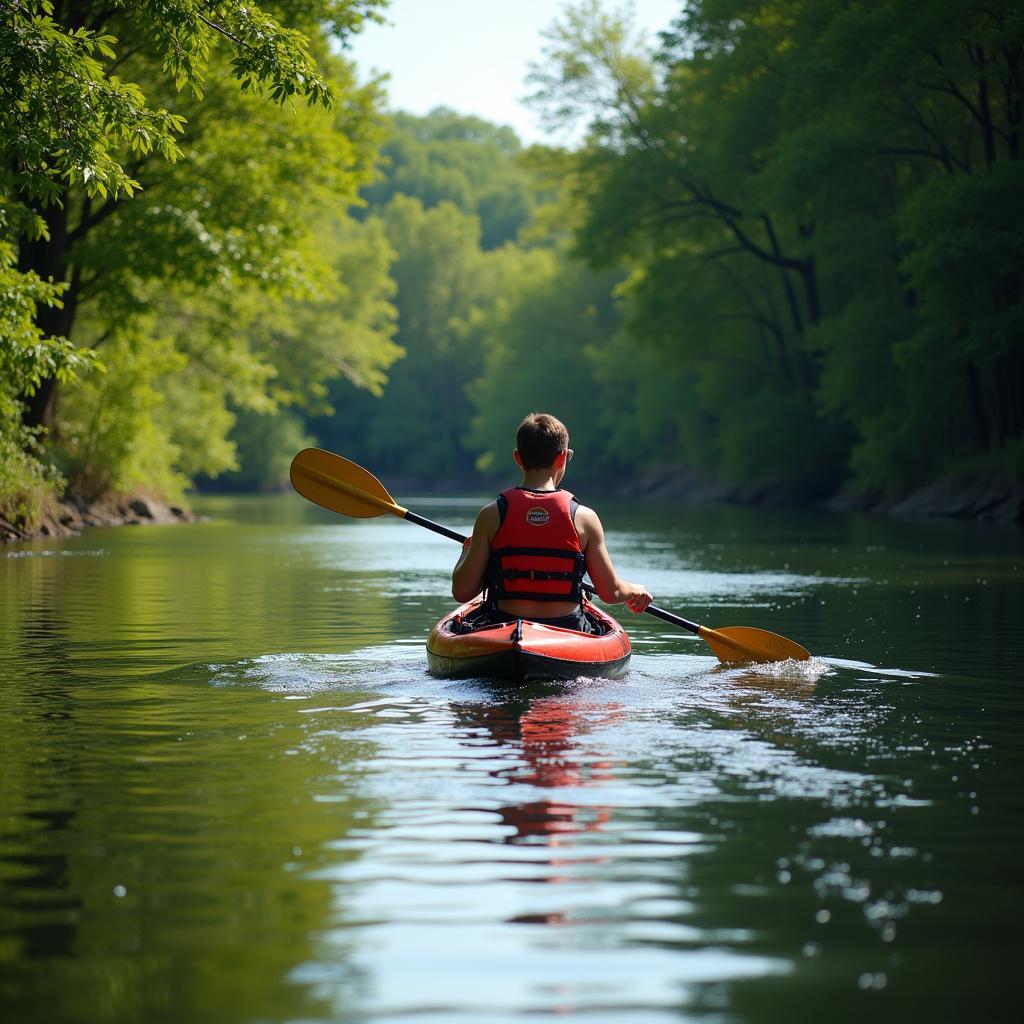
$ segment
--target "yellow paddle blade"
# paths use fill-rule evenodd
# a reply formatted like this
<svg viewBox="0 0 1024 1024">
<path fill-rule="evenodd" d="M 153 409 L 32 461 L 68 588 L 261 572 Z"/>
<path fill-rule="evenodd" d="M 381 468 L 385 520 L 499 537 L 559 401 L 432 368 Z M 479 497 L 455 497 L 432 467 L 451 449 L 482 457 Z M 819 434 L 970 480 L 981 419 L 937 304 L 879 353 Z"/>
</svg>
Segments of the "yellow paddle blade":
<svg viewBox="0 0 1024 1024">
<path fill-rule="evenodd" d="M 772 632 L 752 627 L 741 626 L 727 627 L 717 630 L 701 625 L 698 635 L 707 642 L 721 662 L 730 663 L 771 662 L 789 660 L 808 660 L 811 656 L 807 650 L 795 642 Z"/>
<path fill-rule="evenodd" d="M 407 510 L 396 503 L 379 480 L 365 469 L 339 455 L 316 448 L 308 448 L 299 452 L 292 460 L 290 471 L 291 484 L 299 494 L 321 507 L 350 517 L 371 518 L 387 513 L 405 517 Z"/>
</svg>

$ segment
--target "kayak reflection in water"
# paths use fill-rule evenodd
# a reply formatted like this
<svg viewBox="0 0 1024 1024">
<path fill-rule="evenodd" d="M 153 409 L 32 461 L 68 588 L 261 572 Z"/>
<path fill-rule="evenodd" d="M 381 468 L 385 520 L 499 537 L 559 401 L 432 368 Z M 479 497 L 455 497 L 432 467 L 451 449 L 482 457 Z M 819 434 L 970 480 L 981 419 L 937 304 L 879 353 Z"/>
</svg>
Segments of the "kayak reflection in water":
<svg viewBox="0 0 1024 1024">
<path fill-rule="evenodd" d="M 497 499 L 482 508 L 452 574 L 452 595 L 462 604 L 486 589 L 486 620 L 492 623 L 525 619 L 590 633 L 582 584 L 584 573 L 588 573 L 601 600 L 610 604 L 625 603 L 634 613 L 643 613 L 653 598 L 644 585 L 623 581 L 616 572 L 606 547 L 602 523 L 594 510 L 580 504 L 570 492 L 559 487 L 572 456 L 567 428 L 553 415 L 533 412 L 519 424 L 513 458 L 524 474 L 521 485 L 504 489 Z"/>
<path fill-rule="evenodd" d="M 509 923 L 521 925 L 564 926 L 581 920 L 575 903 L 580 885 L 609 860 L 603 843 L 596 838 L 612 820 L 612 809 L 599 798 L 600 787 L 614 779 L 612 758 L 596 744 L 583 739 L 590 731 L 617 721 L 623 712 L 617 703 L 584 701 L 575 696 L 543 696 L 522 700 L 461 703 L 452 705 L 465 742 L 477 750 L 484 735 L 492 740 L 500 752 L 488 772 L 495 780 L 511 785 L 520 798 L 489 806 L 505 828 L 490 841 L 504 845 L 529 847 L 542 856 L 513 860 L 523 871 L 522 880 L 554 886 L 570 885 L 562 898 L 520 892 L 523 903 L 504 919 Z M 574 788 L 599 787 L 591 800 L 573 800 Z M 496 863 L 508 863 L 502 856 Z"/>
<path fill-rule="evenodd" d="M 524 702 L 472 703 L 452 705 L 460 725 L 469 729 L 475 747 L 481 730 L 501 748 L 516 753 L 515 763 L 494 768 L 489 773 L 495 778 L 511 784 L 525 784 L 542 791 L 535 799 L 506 804 L 497 809 L 503 823 L 512 826 L 512 831 L 503 836 L 501 842 L 515 844 L 542 838 L 552 849 L 551 866 L 581 862 L 578 857 L 568 856 L 574 834 L 601 831 L 610 818 L 610 808 L 596 803 L 578 804 L 553 791 L 602 785 L 614 779 L 612 759 L 595 748 L 580 747 L 580 738 L 596 726 L 605 726 L 621 717 L 619 704 L 584 702 L 574 697 L 537 697 Z M 554 851 L 564 846 L 568 860 L 559 859 Z"/>
</svg>

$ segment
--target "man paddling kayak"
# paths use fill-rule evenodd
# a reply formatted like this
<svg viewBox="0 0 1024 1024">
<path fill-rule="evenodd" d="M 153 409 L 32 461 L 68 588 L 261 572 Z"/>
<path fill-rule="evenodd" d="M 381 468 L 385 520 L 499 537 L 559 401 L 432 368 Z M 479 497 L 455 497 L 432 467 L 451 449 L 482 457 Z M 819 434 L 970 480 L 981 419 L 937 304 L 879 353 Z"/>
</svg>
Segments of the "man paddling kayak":
<svg viewBox="0 0 1024 1024">
<path fill-rule="evenodd" d="M 642 613 L 653 599 L 644 585 L 623 581 L 616 572 L 606 548 L 602 523 L 594 510 L 580 504 L 573 495 L 559 486 L 573 453 L 566 427 L 553 415 L 538 413 L 528 415 L 517 428 L 514 460 L 523 472 L 522 485 L 505 489 L 497 499 L 482 508 L 452 574 L 452 594 L 457 601 L 466 603 L 486 588 L 488 598 L 484 621 L 500 622 L 524 619 L 585 632 L 592 630 L 583 609 L 582 577 L 588 572 L 600 599 L 609 604 L 625 603 L 633 612 Z"/>
</svg>

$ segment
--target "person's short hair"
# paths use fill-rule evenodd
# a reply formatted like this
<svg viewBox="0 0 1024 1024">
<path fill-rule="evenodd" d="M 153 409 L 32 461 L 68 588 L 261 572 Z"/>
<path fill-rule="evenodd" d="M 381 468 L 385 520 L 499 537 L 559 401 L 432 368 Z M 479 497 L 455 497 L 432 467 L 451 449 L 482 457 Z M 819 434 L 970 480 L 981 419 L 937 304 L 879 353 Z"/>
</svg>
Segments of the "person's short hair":
<svg viewBox="0 0 1024 1024">
<path fill-rule="evenodd" d="M 516 434 L 516 445 L 522 465 L 524 469 L 542 469 L 553 465 L 558 455 L 568 447 L 569 436 L 568 431 L 562 422 L 552 415 L 544 413 L 531 413 L 525 417 L 518 427 Z"/>
</svg>

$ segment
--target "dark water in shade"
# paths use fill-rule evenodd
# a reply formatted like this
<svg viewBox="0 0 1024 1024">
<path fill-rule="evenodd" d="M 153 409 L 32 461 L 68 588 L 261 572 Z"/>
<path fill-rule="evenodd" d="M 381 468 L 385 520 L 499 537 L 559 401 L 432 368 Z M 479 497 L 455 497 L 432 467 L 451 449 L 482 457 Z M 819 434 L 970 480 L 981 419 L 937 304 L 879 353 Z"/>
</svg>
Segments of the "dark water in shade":
<svg viewBox="0 0 1024 1024">
<path fill-rule="evenodd" d="M 1024 785 L 1024 538 L 1019 532 L 760 510 L 604 507 L 610 546 L 623 575 L 648 582 L 662 606 L 713 625 L 756 624 L 802 641 L 816 656 L 810 664 L 721 671 L 701 642 L 648 616 L 622 616 L 635 644 L 631 674 L 622 681 L 585 680 L 509 693 L 480 682 L 442 682 L 426 675 L 422 641 L 443 610 L 455 544 L 397 520 L 339 521 L 293 497 L 206 501 L 207 524 L 92 531 L 77 539 L 0 548 L 0 1017 L 5 1022 L 515 1022 L 552 1017 L 579 1022 L 1013 1020 L 1020 962 Z M 412 509 L 467 530 L 476 505 L 403 499 Z"/>
</svg>

